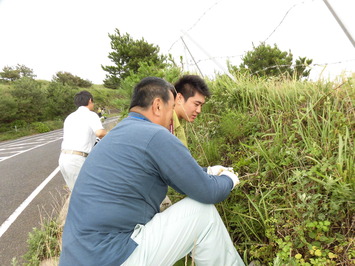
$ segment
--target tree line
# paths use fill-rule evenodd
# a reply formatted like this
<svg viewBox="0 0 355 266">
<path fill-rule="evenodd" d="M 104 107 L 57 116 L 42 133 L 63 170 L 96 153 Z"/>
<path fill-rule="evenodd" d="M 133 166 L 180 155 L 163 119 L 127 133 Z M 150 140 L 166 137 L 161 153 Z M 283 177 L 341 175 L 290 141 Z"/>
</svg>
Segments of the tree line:
<svg viewBox="0 0 355 266">
<path fill-rule="evenodd" d="M 0 73 L 0 89 L 2 97 L 0 99 L 0 107 L 3 111 L 0 120 L 2 131 L 10 124 L 21 124 L 47 120 L 64 119 L 75 107 L 72 102 L 74 94 L 81 89 L 90 89 L 93 85 L 91 81 L 83 79 L 68 72 L 57 72 L 49 82 L 35 80 L 36 76 L 32 69 L 24 65 L 19 64 L 15 66 L 5 66 Z M 105 88 L 115 90 L 118 96 L 114 99 L 110 99 L 116 107 L 124 111 L 128 108 L 133 86 L 143 77 L 154 75 L 165 79 L 170 82 L 175 82 L 185 71 L 182 65 L 178 65 L 170 55 L 161 55 L 159 46 L 146 42 L 143 38 L 138 41 L 127 33 L 122 34 L 117 28 L 114 33 L 109 35 L 112 51 L 107 55 L 113 65 L 101 66 L 107 77 L 102 81 Z M 306 79 L 310 73 L 308 66 L 313 62 L 305 57 L 299 58 L 294 62 L 292 52 L 281 51 L 275 43 L 274 47 L 261 42 L 259 46 L 254 46 L 252 51 L 247 52 L 242 58 L 242 62 L 238 67 L 227 62 L 229 72 L 233 74 L 242 73 L 263 78 L 275 77 L 285 79 Z"/>
<path fill-rule="evenodd" d="M 110 52 L 108 58 L 112 61 L 113 65 L 107 66 L 102 66 L 102 69 L 107 72 L 104 84 L 107 88 L 120 89 L 120 86 L 124 79 L 139 72 L 139 68 L 143 65 L 147 66 L 151 66 L 157 69 L 173 67 L 177 66 L 171 55 L 159 55 L 160 47 L 155 45 L 147 43 L 144 39 L 136 40 L 131 37 L 128 33 L 122 35 L 117 28 L 114 34 L 110 34 L 112 52 Z M 294 61 L 292 51 L 281 51 L 275 43 L 273 47 L 263 42 L 256 46 L 253 45 L 253 50 L 247 52 L 242 58 L 242 62 L 239 66 L 235 66 L 227 62 L 228 70 L 232 73 L 246 73 L 250 75 L 263 78 L 274 77 L 279 77 L 298 80 L 308 78 L 310 74 L 309 66 L 313 60 L 305 57 L 300 57 Z M 183 72 L 183 67 L 180 67 Z"/>
</svg>

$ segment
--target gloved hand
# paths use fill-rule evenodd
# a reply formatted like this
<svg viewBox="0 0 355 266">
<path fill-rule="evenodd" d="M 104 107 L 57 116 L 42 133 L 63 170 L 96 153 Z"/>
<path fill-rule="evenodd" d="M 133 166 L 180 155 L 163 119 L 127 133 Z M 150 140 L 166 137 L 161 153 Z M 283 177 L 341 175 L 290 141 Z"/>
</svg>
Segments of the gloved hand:
<svg viewBox="0 0 355 266">
<path fill-rule="evenodd" d="M 219 174 L 221 175 L 226 175 L 231 178 L 233 182 L 233 186 L 232 190 L 234 189 L 236 185 L 240 183 L 238 176 L 238 173 L 234 173 L 229 171 L 224 171 Z"/>
<path fill-rule="evenodd" d="M 225 167 L 220 165 L 217 165 L 213 166 L 209 166 L 207 169 L 207 173 L 211 175 L 219 175 L 224 171 L 229 171 L 233 173 L 233 167 Z"/>
</svg>

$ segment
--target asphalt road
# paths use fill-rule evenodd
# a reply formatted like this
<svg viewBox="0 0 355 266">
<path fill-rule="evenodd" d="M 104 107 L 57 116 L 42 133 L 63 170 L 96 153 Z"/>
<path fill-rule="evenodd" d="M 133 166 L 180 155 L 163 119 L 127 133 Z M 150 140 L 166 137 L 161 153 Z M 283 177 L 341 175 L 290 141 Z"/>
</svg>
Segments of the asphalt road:
<svg viewBox="0 0 355 266">
<path fill-rule="evenodd" d="M 68 193 L 65 187 L 65 182 L 58 168 L 58 162 L 60 151 L 60 147 L 62 140 L 62 130 L 57 130 L 51 132 L 23 138 L 17 140 L 11 141 L 0 142 L 0 266 L 6 266 L 11 265 L 14 257 L 20 266 L 25 261 L 21 258 L 28 250 L 27 242 L 29 233 L 32 232 L 34 227 L 39 228 L 45 219 L 57 217 L 63 205 Z M 113 126 L 117 124 L 117 117 L 108 119 L 103 123 L 105 128 L 109 131 Z"/>
<path fill-rule="evenodd" d="M 57 217 L 67 193 L 65 189 L 65 183 L 60 173 L 57 169 L 60 150 L 60 146 L 62 139 L 62 130 L 52 132 L 0 143 L 0 201 L 1 205 L 0 212 L 0 265 L 4 266 L 11 265 L 12 258 L 16 258 L 19 263 L 23 262 L 22 257 L 28 250 L 27 241 L 29 232 L 35 227 L 40 228 L 43 220 L 50 217 Z M 23 210 L 14 221 L 12 217 L 22 209 L 18 209 L 25 201 L 41 184 L 53 172 L 54 176 Z"/>
</svg>

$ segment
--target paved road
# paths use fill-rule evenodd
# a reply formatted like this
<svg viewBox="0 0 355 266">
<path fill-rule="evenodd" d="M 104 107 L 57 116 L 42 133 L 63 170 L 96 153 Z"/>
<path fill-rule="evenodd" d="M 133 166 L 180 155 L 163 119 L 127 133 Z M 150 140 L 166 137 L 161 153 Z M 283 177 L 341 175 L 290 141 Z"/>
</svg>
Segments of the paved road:
<svg viewBox="0 0 355 266">
<path fill-rule="evenodd" d="M 6 266 L 11 265 L 12 258 L 16 258 L 20 265 L 23 261 L 22 256 L 27 252 L 28 248 L 27 241 L 29 232 L 32 232 L 34 227 L 40 228 L 42 220 L 49 217 L 57 217 L 67 195 L 64 180 L 58 168 L 58 161 L 62 136 L 62 130 L 56 130 L 51 132 L 23 138 L 12 141 L 0 142 L 0 256 L 0 266 Z M 117 118 L 106 119 L 104 125 L 108 131 L 117 123 Z"/>
<path fill-rule="evenodd" d="M 22 262 L 21 256 L 27 252 L 27 244 L 28 234 L 35 227 L 40 228 L 41 220 L 50 217 L 56 217 L 62 203 L 63 199 L 67 192 L 64 188 L 65 183 L 58 169 L 58 161 L 62 136 L 62 130 L 52 132 L 0 143 L 0 202 L 1 206 L 0 211 L 0 265 L 11 265 L 12 258 L 16 257 L 19 262 Z M 34 192 L 42 183 L 45 179 L 50 180 L 25 208 L 30 196 L 35 196 Z M 47 177 L 53 175 L 52 179 Z"/>
</svg>

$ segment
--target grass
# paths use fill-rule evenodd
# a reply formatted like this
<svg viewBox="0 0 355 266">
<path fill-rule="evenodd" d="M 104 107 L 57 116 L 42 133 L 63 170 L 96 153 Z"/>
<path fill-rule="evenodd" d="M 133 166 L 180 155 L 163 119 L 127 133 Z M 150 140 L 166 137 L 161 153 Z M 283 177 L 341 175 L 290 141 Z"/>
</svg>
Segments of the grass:
<svg viewBox="0 0 355 266">
<path fill-rule="evenodd" d="M 313 82 L 286 80 L 262 80 L 247 76 L 236 76 L 236 82 L 227 77 L 222 76 L 209 83 L 214 94 L 206 104 L 203 112 L 193 125 L 188 124 L 189 147 L 193 155 L 202 166 L 220 164 L 233 167 L 239 174 L 241 182 L 228 198 L 217 206 L 238 251 L 247 263 L 253 261 L 258 265 L 350 265 L 355 263 L 355 195 L 354 191 L 355 185 L 355 118 L 355 85 L 353 80 L 339 79 L 339 82 Z M 169 197 L 174 202 L 182 197 L 169 189 Z M 191 261 L 186 262 L 183 258 L 175 265 L 191 265 Z"/>
<path fill-rule="evenodd" d="M 53 202 L 51 208 L 46 208 L 43 206 L 39 208 L 40 220 L 40 226 L 33 228 L 32 232 L 29 233 L 27 241 L 28 247 L 28 251 L 23 255 L 21 259 L 13 257 L 11 265 L 15 266 L 18 265 L 37 266 L 45 261 L 47 265 L 58 265 L 58 261 L 61 249 L 61 236 L 68 205 L 69 190 L 62 190 L 52 194 Z"/>
<path fill-rule="evenodd" d="M 343 80 L 339 83 L 330 83 L 269 80 L 260 80 L 240 76 L 237 83 L 224 77 L 213 83 L 214 95 L 208 102 L 203 113 L 194 125 L 194 135 L 190 135 L 191 149 L 195 157 L 203 165 L 222 164 L 233 167 L 241 175 L 241 185 L 219 208 L 240 252 L 245 252 L 247 260 L 256 260 L 264 264 L 282 263 L 295 265 L 349 263 L 354 262 L 354 237 L 352 220 L 354 216 L 354 158 L 355 123 L 354 116 L 354 103 L 355 95 L 353 80 Z M 313 238 L 314 232 L 309 231 L 308 223 L 330 222 L 328 232 L 315 232 L 320 235 Z M 320 256 L 316 257 L 310 251 L 314 247 L 318 248 Z M 348 246 L 347 252 L 339 252 L 339 245 Z M 341 224 L 343 229 L 342 235 L 338 235 L 338 229 Z"/>
<path fill-rule="evenodd" d="M 43 133 L 62 128 L 63 125 L 63 121 L 58 120 L 56 121 L 51 121 L 37 122 L 29 124 L 25 123 L 21 123 L 20 125 L 12 124 L 2 128 L 0 132 L 0 141 L 3 141 L 17 139 L 21 137 L 28 136 L 36 134 Z"/>
</svg>

